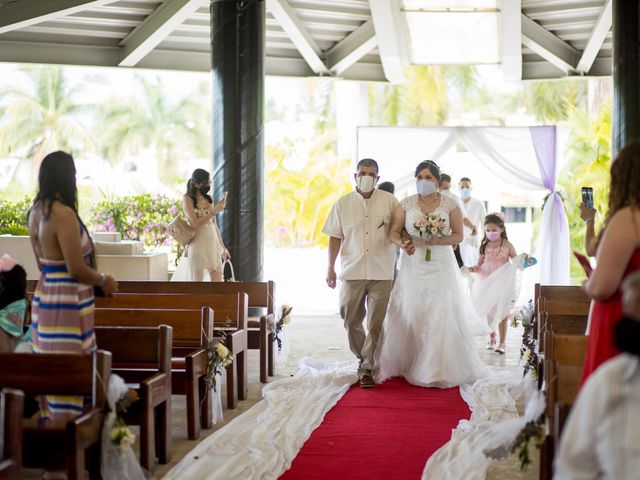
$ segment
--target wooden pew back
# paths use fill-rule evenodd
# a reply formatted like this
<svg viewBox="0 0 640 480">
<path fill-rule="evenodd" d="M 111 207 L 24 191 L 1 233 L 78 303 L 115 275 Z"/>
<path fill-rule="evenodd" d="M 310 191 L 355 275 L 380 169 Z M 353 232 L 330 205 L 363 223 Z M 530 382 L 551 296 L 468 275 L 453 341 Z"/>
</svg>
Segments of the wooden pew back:
<svg viewBox="0 0 640 480">
<path fill-rule="evenodd" d="M 33 395 L 47 394 L 52 395 L 76 395 L 90 397 L 94 407 L 104 406 L 106 402 L 105 388 L 108 383 L 111 367 L 111 353 L 99 350 L 94 354 L 85 355 L 63 354 L 34 354 L 28 353 L 0 354 L 0 388 L 9 387 L 21 390 L 26 394 Z"/>
<path fill-rule="evenodd" d="M 191 348 L 199 348 L 207 344 L 213 335 L 213 323 L 214 313 L 209 307 L 188 310 L 184 309 L 165 310 L 134 308 L 95 308 L 95 326 L 121 326 L 156 327 L 162 324 L 170 326 L 173 332 L 173 341 L 174 351 L 176 347 Z"/>
<path fill-rule="evenodd" d="M 96 309 L 133 309 L 156 310 L 178 310 L 199 309 L 207 306 L 215 312 L 215 325 L 238 328 L 246 328 L 247 316 L 247 294 L 239 293 L 227 295 L 198 294 L 194 295 L 188 294 L 131 294 L 119 293 L 111 297 L 96 298 Z M 174 335 L 177 339 L 178 332 Z"/>
<path fill-rule="evenodd" d="M 112 352 L 112 372 L 124 365 L 129 367 L 133 364 L 139 369 L 147 369 L 156 370 L 170 374 L 171 363 L 172 329 L 169 325 L 160 325 L 156 327 L 108 326 L 96 326 L 95 331 L 97 343 L 100 348 Z"/>
<path fill-rule="evenodd" d="M 137 293 L 141 294 L 145 293 L 152 294 L 158 293 L 189 294 L 207 294 L 224 295 L 235 294 L 243 292 L 248 295 L 248 308 L 266 308 L 267 314 L 274 313 L 275 284 L 273 281 L 263 282 L 178 282 L 146 281 L 123 281 L 119 283 L 119 293 Z M 216 309 L 216 318 L 218 313 Z"/>
<path fill-rule="evenodd" d="M 24 394 L 22 391 L 9 388 L 5 388 L 0 391 L 0 437 L 0 478 L 16 479 L 21 478 L 23 432 L 22 431 L 22 422 L 24 406 Z"/>
</svg>

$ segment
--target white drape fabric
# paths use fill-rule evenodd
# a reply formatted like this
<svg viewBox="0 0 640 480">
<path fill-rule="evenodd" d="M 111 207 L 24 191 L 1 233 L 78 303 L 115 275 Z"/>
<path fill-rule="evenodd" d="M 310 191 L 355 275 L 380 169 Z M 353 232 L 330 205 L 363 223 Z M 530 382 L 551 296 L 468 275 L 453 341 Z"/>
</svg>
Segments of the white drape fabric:
<svg viewBox="0 0 640 480">
<path fill-rule="evenodd" d="M 263 388 L 263 400 L 203 441 L 180 462 L 163 479 L 168 480 L 177 479 L 276 479 L 288 469 L 303 444 L 322 421 L 325 415 L 357 380 L 357 362 L 328 363 L 302 359 L 297 373 L 292 377 L 273 381 Z"/>
<path fill-rule="evenodd" d="M 103 425 L 101 447 L 101 475 L 103 479 L 108 480 L 130 479 L 131 480 L 146 480 L 147 477 L 143 471 L 130 444 L 126 444 L 119 448 L 114 445 L 111 440 L 112 429 L 117 418 L 116 411 L 116 405 L 118 401 L 126 395 L 129 389 L 122 378 L 115 374 L 111 374 L 109 380 L 107 391 L 107 401 L 110 409 L 105 418 Z"/>
<path fill-rule="evenodd" d="M 523 278 L 523 287 L 538 282 L 548 285 L 568 285 L 570 281 L 570 259 L 568 222 L 562 200 L 556 191 L 557 160 L 556 127 L 551 126 L 536 127 L 362 127 L 358 129 L 358 158 L 370 157 L 379 160 L 383 169 L 386 163 L 393 163 L 396 168 L 406 169 L 408 176 L 396 185 L 397 191 L 413 182 L 413 170 L 419 161 L 429 158 L 438 160 L 457 144 L 461 143 L 490 171 L 499 179 L 527 190 L 546 190 L 550 193 L 544 206 L 542 220 L 534 254 L 538 260 L 539 267 L 529 268 Z M 397 147 L 400 143 L 405 151 L 410 151 L 416 154 L 398 158 Z"/>
<path fill-rule="evenodd" d="M 524 426 L 530 421 L 537 419 L 545 408 L 545 397 L 537 388 L 537 383 L 530 374 L 523 378 L 521 368 L 507 368 L 491 367 L 491 375 L 487 378 L 460 387 L 460 393 L 471 409 L 472 413 L 470 420 L 462 420 L 452 434 L 451 440 L 430 457 L 423 472 L 422 479 L 484 480 L 489 466 L 494 460 L 484 452 L 492 451 L 501 458 L 509 456 L 512 443 Z M 525 394 L 525 414 L 519 417 L 516 407 L 516 400 Z"/>
</svg>

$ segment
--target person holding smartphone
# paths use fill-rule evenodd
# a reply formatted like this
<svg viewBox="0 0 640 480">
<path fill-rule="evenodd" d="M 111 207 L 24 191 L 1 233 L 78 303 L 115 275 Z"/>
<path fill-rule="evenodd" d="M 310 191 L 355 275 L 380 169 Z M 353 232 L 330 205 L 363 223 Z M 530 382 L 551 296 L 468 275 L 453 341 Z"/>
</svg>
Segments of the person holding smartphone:
<svg viewBox="0 0 640 480">
<path fill-rule="evenodd" d="M 172 277 L 172 281 L 203 281 L 205 270 L 209 275 L 210 280 L 216 282 L 223 282 L 223 260 L 229 259 L 230 255 L 224 244 L 214 215 L 223 211 L 226 205 L 226 193 L 220 201 L 215 204 L 209 192 L 211 185 L 211 178 L 208 172 L 202 169 L 195 169 L 187 184 L 187 191 L 183 197 L 182 206 L 183 212 L 189 224 L 195 231 L 195 236 L 186 248 L 185 253 Z"/>
<path fill-rule="evenodd" d="M 601 235 L 596 255 L 597 265 L 584 285 L 584 290 L 593 301 L 587 329 L 589 340 L 583 375 L 583 382 L 605 361 L 621 352 L 615 345 L 615 328 L 621 317 L 622 311 L 622 296 L 620 287 L 625 279 L 640 270 L 640 188 L 640 142 L 633 142 L 626 145 L 618 154 L 611 167 L 611 174 L 608 213 L 605 222 L 606 226 Z"/>
<path fill-rule="evenodd" d="M 599 239 L 599 235 L 596 235 L 595 230 L 595 217 L 598 211 L 594 208 L 593 195 L 593 189 L 590 187 L 582 187 L 582 202 L 580 205 L 580 216 L 585 222 L 586 227 L 585 240 L 585 250 L 588 256 L 592 257 L 595 256 Z"/>
</svg>

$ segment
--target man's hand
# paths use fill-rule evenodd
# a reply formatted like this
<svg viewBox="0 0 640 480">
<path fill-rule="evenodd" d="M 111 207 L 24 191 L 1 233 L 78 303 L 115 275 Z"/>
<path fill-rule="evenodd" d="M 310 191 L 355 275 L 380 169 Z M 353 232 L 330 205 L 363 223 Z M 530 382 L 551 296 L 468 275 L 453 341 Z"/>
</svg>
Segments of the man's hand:
<svg viewBox="0 0 640 480">
<path fill-rule="evenodd" d="M 328 286 L 333 289 L 336 287 L 337 279 L 336 273 L 333 267 L 329 267 L 327 275 L 326 280 Z"/>
<path fill-rule="evenodd" d="M 472 225 L 471 232 L 471 236 L 476 236 L 477 234 L 477 227 L 474 225 Z"/>
</svg>

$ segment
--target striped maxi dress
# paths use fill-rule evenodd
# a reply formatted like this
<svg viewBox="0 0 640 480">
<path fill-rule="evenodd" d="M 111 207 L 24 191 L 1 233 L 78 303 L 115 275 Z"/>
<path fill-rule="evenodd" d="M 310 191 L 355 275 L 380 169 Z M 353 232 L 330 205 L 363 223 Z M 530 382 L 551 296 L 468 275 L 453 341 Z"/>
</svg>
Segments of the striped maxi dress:
<svg viewBox="0 0 640 480">
<path fill-rule="evenodd" d="M 36 288 L 32 306 L 32 340 L 34 353 L 66 353 L 89 354 L 97 349 L 94 328 L 94 287 L 79 283 L 68 272 L 64 260 L 51 260 L 40 258 L 42 272 Z M 82 414 L 84 399 L 78 396 L 51 396 L 40 397 L 41 418 L 57 421 L 66 421 Z M 91 265 L 93 246 L 85 227 L 81 231 L 81 252 L 87 265 Z"/>
</svg>

